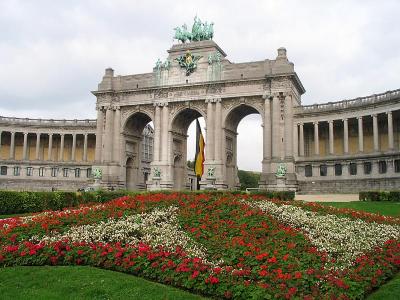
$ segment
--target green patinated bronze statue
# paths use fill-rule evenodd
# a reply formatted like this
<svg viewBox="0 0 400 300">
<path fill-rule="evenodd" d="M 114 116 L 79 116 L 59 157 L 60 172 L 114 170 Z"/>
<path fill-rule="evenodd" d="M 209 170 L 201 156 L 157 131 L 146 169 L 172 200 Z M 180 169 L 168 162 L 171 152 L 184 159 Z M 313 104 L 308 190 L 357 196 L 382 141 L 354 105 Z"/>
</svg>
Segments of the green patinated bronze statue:
<svg viewBox="0 0 400 300">
<path fill-rule="evenodd" d="M 285 164 L 281 163 L 280 163 L 278 167 L 275 175 L 277 176 L 275 177 L 285 177 L 287 170 L 287 168 Z"/>
<path fill-rule="evenodd" d="M 187 41 L 192 42 L 192 41 L 196 41 L 211 40 L 213 37 L 214 33 L 214 29 L 213 28 L 214 24 L 212 21 L 209 25 L 207 22 L 203 23 L 201 21 L 197 16 L 194 19 L 194 23 L 193 23 L 191 32 L 188 31 L 186 23 L 180 27 L 178 27 L 174 28 L 175 31 L 174 38 L 184 43 Z"/>
</svg>

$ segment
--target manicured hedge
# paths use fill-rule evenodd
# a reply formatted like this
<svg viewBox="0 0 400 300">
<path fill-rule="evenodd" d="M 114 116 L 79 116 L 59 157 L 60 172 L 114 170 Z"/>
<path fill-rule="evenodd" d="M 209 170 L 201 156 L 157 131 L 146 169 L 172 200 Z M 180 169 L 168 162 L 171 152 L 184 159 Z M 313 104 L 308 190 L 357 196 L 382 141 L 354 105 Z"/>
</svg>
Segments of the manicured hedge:
<svg viewBox="0 0 400 300">
<path fill-rule="evenodd" d="M 359 192 L 359 200 L 362 201 L 387 201 L 400 202 L 400 191 L 367 191 L 363 192 Z"/>
<path fill-rule="evenodd" d="M 117 191 L 109 192 L 105 191 L 87 192 L 79 193 L 81 192 L 62 192 L 58 191 L 54 192 L 27 192 L 5 191 L 0 191 L 0 214 L 12 214 L 25 213 L 38 212 L 46 210 L 59 210 L 66 207 L 74 207 L 86 203 L 101 203 L 129 194 L 135 194 L 127 191 Z"/>
</svg>

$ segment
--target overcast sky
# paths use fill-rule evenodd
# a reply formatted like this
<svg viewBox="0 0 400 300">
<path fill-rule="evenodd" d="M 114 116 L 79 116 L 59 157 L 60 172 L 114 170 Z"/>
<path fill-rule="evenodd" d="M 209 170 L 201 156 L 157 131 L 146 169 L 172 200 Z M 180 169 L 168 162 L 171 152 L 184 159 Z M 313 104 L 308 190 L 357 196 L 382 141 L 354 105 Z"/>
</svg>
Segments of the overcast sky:
<svg viewBox="0 0 400 300">
<path fill-rule="evenodd" d="M 112 0 L 26 1 L 0 0 L 0 116 L 56 118 L 95 118 L 95 97 L 89 92 L 96 89 L 106 67 L 111 67 L 120 75 L 151 72 L 157 58 L 165 59 L 172 44 L 173 28 L 184 23 L 191 24 L 196 13 L 203 21 L 214 21 L 215 34 L 214 39 L 228 55 L 228 59 L 234 62 L 241 62 L 276 58 L 276 48 L 283 46 L 287 48 L 289 60 L 295 64 L 295 69 L 307 92 L 302 98 L 303 105 L 346 99 L 400 88 L 400 1 L 393 0 L 325 1 L 250 1 L 154 1 Z M 239 168 L 261 170 L 261 143 L 251 135 L 261 138 L 260 117 L 256 116 L 246 118 L 239 126 Z"/>
</svg>

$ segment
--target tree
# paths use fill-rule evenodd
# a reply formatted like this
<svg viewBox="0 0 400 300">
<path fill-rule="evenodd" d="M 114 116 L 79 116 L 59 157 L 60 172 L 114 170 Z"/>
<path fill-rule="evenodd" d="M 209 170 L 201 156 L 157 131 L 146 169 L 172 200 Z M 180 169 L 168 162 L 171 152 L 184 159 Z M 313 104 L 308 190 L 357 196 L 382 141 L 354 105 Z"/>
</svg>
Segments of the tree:
<svg viewBox="0 0 400 300">
<path fill-rule="evenodd" d="M 247 188 L 258 188 L 258 183 L 260 179 L 260 173 L 256 172 L 240 170 L 238 170 L 238 175 L 241 185 L 240 189 L 243 190 L 244 190 Z"/>
</svg>

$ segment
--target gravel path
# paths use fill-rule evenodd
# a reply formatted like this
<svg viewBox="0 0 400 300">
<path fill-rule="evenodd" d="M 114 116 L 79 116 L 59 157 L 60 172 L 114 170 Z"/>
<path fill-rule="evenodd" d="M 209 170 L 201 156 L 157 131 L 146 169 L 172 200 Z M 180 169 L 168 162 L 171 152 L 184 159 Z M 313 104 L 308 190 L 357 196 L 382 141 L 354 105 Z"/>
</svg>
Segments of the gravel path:
<svg viewBox="0 0 400 300">
<path fill-rule="evenodd" d="M 310 202 L 342 202 L 359 201 L 359 197 L 358 194 L 311 194 L 307 195 L 297 195 L 295 196 L 295 200 L 302 200 Z"/>
</svg>

